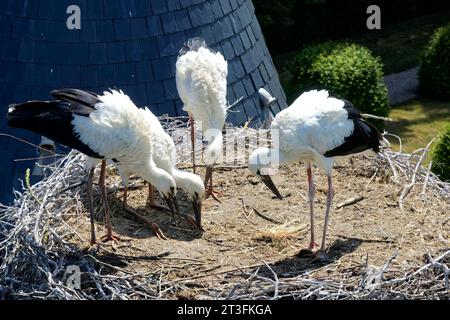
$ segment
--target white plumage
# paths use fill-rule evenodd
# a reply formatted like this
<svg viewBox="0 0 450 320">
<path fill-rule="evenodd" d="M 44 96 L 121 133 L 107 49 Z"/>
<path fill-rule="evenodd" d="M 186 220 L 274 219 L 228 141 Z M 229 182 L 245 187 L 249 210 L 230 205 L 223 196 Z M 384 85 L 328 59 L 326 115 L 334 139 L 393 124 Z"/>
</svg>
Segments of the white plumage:
<svg viewBox="0 0 450 320">
<path fill-rule="evenodd" d="M 124 194 L 124 209 L 150 225 L 158 236 L 162 235 L 157 226 L 127 206 L 127 180 L 129 174 L 135 173 L 156 187 L 162 194 L 172 210 L 175 203 L 176 184 L 174 178 L 168 173 L 156 165 L 153 159 L 152 136 L 153 132 L 150 123 L 145 120 L 148 111 L 137 108 L 130 98 L 121 91 L 112 90 L 101 95 L 75 89 L 53 90 L 54 101 L 33 101 L 10 107 L 8 115 L 8 124 L 13 127 L 26 129 L 47 137 L 57 142 L 85 153 L 89 157 L 86 164 L 90 169 L 88 188 L 89 200 L 91 215 L 91 242 L 95 244 L 95 238 L 92 201 L 92 179 L 95 165 L 102 160 L 102 167 L 99 184 L 102 190 L 102 196 L 105 202 L 105 222 L 107 229 L 106 240 L 112 240 L 116 238 L 112 233 L 106 196 L 105 182 L 106 160 L 111 160 L 115 162 L 121 173 L 125 187 Z"/>
<path fill-rule="evenodd" d="M 328 180 L 327 205 L 325 216 L 325 221 L 321 249 L 325 249 L 325 241 L 330 208 L 334 192 L 332 186 L 331 177 L 334 158 L 352 155 L 368 150 L 379 151 L 381 136 L 376 128 L 363 120 L 359 111 L 353 107 L 351 103 L 345 100 L 330 97 L 328 92 L 324 90 L 320 91 L 314 90 L 304 93 L 289 107 L 278 113 L 271 125 L 273 149 L 261 148 L 254 151 L 249 160 L 249 170 L 261 177 L 263 182 L 281 199 L 282 197 L 270 177 L 270 170 L 273 165 L 281 165 L 301 161 L 305 163 L 307 167 L 310 202 L 311 228 L 311 241 L 308 249 L 313 250 L 317 246 L 315 242 L 313 205 L 315 192 L 311 164 L 314 163 L 327 174 Z"/>
<path fill-rule="evenodd" d="M 196 122 L 201 122 L 201 128 L 204 133 L 212 128 L 221 131 L 225 123 L 227 103 L 226 97 L 227 91 L 227 75 L 228 71 L 227 63 L 224 58 L 220 53 L 215 53 L 208 48 L 203 42 L 196 52 L 192 41 L 203 41 L 198 39 L 190 41 L 190 48 L 194 48 L 179 57 L 176 64 L 176 81 L 177 87 L 180 97 L 184 104 L 183 110 L 192 115 Z"/>
<path fill-rule="evenodd" d="M 170 175 L 156 166 L 153 157 L 152 141 L 153 129 L 145 119 L 147 112 L 137 107 L 128 96 L 121 92 L 113 90 L 97 97 L 101 102 L 94 106 L 95 110 L 88 117 L 75 115 L 72 124 L 76 133 L 81 141 L 106 159 L 115 159 L 120 170 L 126 173 L 135 173 L 153 185 L 164 195 L 168 197 L 173 193 L 172 189 L 176 188 L 176 183 Z"/>
<path fill-rule="evenodd" d="M 328 174 L 332 168 L 333 159 L 322 156 L 328 151 L 331 150 L 344 143 L 345 138 L 351 135 L 354 129 L 354 121 L 348 118 L 348 114 L 344 108 L 345 102 L 330 96 L 326 90 L 321 91 L 313 90 L 304 93 L 297 98 L 290 107 L 283 110 L 273 120 L 271 128 L 279 133 L 279 139 L 274 140 L 274 148 L 280 151 L 280 156 L 283 162 L 298 161 L 298 157 L 314 162 L 323 170 Z"/>
<path fill-rule="evenodd" d="M 208 143 L 204 153 L 204 159 L 207 166 L 207 174 L 205 180 L 205 186 L 209 179 L 212 186 L 212 168 L 222 154 L 222 132 L 225 122 L 227 110 L 227 83 L 228 65 L 223 56 L 219 53 L 214 52 L 206 46 L 205 40 L 200 38 L 195 38 L 189 40 L 184 48 L 180 51 L 180 55 L 176 64 L 176 81 L 177 87 L 180 97 L 184 104 L 184 109 L 190 116 L 192 129 L 191 134 L 193 149 L 195 143 L 193 125 L 193 120 L 201 125 L 201 129 L 205 138 Z M 193 154 L 194 170 L 195 173 L 195 154 Z"/>
<path fill-rule="evenodd" d="M 153 149 L 153 156 L 156 166 L 164 170 L 173 177 L 178 187 L 186 192 L 193 205 L 197 226 L 201 229 L 201 209 L 202 203 L 205 193 L 205 189 L 202 180 L 198 175 L 180 170 L 176 167 L 177 161 L 177 154 L 175 144 L 172 138 L 165 131 L 156 116 L 146 107 L 143 112 L 145 122 L 152 128 L 152 132 L 150 141 Z"/>
</svg>

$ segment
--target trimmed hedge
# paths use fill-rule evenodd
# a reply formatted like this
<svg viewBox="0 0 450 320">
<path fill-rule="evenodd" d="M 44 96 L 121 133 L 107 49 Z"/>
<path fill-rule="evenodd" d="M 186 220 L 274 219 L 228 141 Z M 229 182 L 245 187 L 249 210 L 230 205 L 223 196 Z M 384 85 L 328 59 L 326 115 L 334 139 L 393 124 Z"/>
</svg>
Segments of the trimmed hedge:
<svg viewBox="0 0 450 320">
<path fill-rule="evenodd" d="M 424 53 L 419 74 L 420 88 L 421 93 L 427 96 L 446 99 L 450 98 L 450 23 L 444 27 L 438 28 L 433 35 L 429 44 Z"/>
<path fill-rule="evenodd" d="M 297 96 L 304 91 L 314 89 L 327 89 L 331 95 L 344 98 L 350 100 L 357 108 L 363 112 L 383 116 L 387 116 L 390 109 L 388 102 L 387 88 L 383 82 L 383 77 L 382 64 L 378 58 L 374 57 L 367 48 L 354 44 L 326 42 L 318 45 L 310 46 L 301 51 L 296 58 L 295 77 L 291 85 L 291 91 L 295 90 Z"/>
<path fill-rule="evenodd" d="M 434 149 L 432 157 L 433 163 L 432 168 L 432 172 L 439 176 L 442 181 L 450 180 L 450 123 L 446 128 L 441 136 L 438 141 Z"/>
</svg>

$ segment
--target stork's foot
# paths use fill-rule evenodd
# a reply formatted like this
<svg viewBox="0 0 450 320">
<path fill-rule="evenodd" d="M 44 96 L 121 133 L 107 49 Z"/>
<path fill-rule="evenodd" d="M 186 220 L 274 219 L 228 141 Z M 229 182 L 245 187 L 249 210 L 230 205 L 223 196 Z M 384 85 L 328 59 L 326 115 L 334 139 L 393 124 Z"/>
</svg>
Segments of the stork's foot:
<svg viewBox="0 0 450 320">
<path fill-rule="evenodd" d="M 219 192 L 217 192 L 212 189 L 207 189 L 205 192 L 205 198 L 208 199 L 210 197 L 214 198 L 213 199 L 221 204 L 222 204 L 222 202 L 219 198 L 219 196 L 223 196 L 223 194 Z"/>
<path fill-rule="evenodd" d="M 158 239 L 167 240 L 167 239 L 163 233 L 160 228 L 156 223 L 152 223 L 151 226 L 153 231 L 155 235 Z"/>
<path fill-rule="evenodd" d="M 101 237 L 101 241 L 104 243 L 111 241 L 115 243 L 121 241 L 121 239 L 120 237 L 115 235 L 112 233 L 108 233 Z"/>
<path fill-rule="evenodd" d="M 156 237 L 159 239 L 167 240 L 167 239 L 157 224 L 151 221 L 144 216 L 138 213 L 133 209 L 127 205 L 125 204 L 124 203 L 123 209 L 128 213 L 133 215 L 142 222 L 150 226 L 152 229 Z"/>
<path fill-rule="evenodd" d="M 201 231 L 205 231 L 201 225 L 198 225 L 194 218 L 188 215 L 183 215 L 185 219 L 189 224 L 195 228 L 200 230 Z"/>
</svg>

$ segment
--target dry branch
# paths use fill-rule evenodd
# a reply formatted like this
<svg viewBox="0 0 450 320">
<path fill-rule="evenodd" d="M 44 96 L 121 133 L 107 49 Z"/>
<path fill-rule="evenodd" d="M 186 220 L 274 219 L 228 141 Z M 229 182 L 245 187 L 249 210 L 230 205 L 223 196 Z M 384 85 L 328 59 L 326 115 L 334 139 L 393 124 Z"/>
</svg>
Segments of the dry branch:
<svg viewBox="0 0 450 320">
<path fill-rule="evenodd" d="M 358 202 L 362 201 L 364 198 L 364 197 L 360 195 L 356 195 L 356 196 L 350 198 L 338 204 L 337 203 L 336 209 L 339 209 L 344 207 L 347 206 L 355 204 Z"/>
</svg>

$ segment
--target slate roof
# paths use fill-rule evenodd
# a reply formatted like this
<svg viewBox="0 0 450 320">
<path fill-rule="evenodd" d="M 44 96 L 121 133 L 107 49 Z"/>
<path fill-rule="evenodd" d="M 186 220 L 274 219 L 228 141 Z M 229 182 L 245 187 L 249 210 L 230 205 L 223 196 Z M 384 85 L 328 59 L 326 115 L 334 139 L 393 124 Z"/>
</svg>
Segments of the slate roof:
<svg viewBox="0 0 450 320">
<path fill-rule="evenodd" d="M 232 103 L 242 96 L 246 97 L 234 109 L 227 121 L 236 124 L 242 124 L 249 118 L 257 116 L 260 111 L 257 89 L 263 86 L 279 99 L 272 109 L 275 113 L 286 106 L 285 97 L 255 14 L 251 0 L 5 0 L 0 2 L 0 132 L 12 133 L 5 123 L 7 106 L 11 103 L 35 99 L 49 99 L 48 93 L 54 88 L 75 87 L 100 92 L 112 86 L 123 89 L 139 105 L 149 105 L 156 114 L 183 115 L 182 106 L 175 85 L 175 63 L 178 51 L 189 37 L 203 36 L 212 48 L 223 53 L 229 63 L 228 100 Z M 17 188 L 17 179 L 24 176 L 24 170 L 33 165 L 28 162 L 13 162 L 18 158 L 36 157 L 36 149 L 11 139 L 0 136 L 0 202 L 10 201 L 13 181 Z M 81 9 L 81 30 L 69 30 L 66 26 L 67 15 L 66 10 L 69 5 L 78 5 Z M 15 130 L 14 135 L 37 144 L 40 137 L 24 131 Z"/>
</svg>

